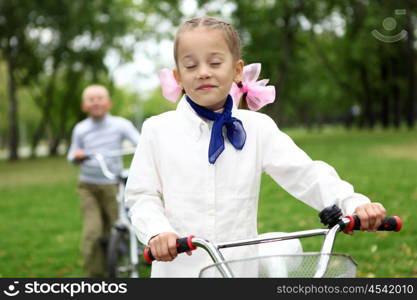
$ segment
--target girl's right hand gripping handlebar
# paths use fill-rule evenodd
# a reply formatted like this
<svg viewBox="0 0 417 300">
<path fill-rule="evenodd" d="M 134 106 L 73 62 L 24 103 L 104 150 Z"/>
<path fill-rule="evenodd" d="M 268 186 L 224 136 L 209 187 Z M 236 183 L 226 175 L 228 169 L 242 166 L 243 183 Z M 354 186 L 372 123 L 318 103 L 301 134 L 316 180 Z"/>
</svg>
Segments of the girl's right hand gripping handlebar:
<svg viewBox="0 0 417 300">
<path fill-rule="evenodd" d="M 186 237 L 177 239 L 177 253 L 181 253 L 191 251 L 196 249 L 196 245 L 195 247 L 192 243 L 193 234 L 188 237 Z M 144 259 L 150 263 L 154 260 L 155 260 L 154 256 L 153 256 L 150 248 L 146 247 L 144 251 Z"/>
<path fill-rule="evenodd" d="M 329 226 L 329 229 L 337 224 L 341 225 L 341 229 L 345 231 L 345 232 L 349 232 L 353 230 L 360 230 L 361 225 L 359 217 L 355 215 L 351 216 L 344 216 L 350 221 L 346 223 L 341 220 L 342 214 L 341 210 L 335 205 L 332 206 L 328 207 L 321 211 L 319 215 L 322 223 Z M 402 226 L 402 220 L 397 216 L 391 216 L 385 218 L 382 223 L 377 230 L 380 231 L 393 231 L 397 232 L 401 230 Z"/>
<path fill-rule="evenodd" d="M 385 218 L 382 223 L 377 229 L 379 231 L 393 231 L 397 232 L 401 230 L 402 226 L 402 222 L 400 218 L 397 216 L 391 216 Z M 361 225 L 360 220 L 358 216 L 354 215 L 355 216 L 346 216 L 345 218 L 351 219 L 349 223 L 344 230 L 345 232 L 349 232 L 353 230 L 360 230 Z"/>
</svg>

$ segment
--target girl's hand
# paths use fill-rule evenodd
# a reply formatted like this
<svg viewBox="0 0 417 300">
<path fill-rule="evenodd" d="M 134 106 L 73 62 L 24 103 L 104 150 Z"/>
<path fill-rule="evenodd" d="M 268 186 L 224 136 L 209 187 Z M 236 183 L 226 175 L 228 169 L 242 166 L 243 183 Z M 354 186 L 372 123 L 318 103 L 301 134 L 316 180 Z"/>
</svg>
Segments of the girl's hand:
<svg viewBox="0 0 417 300">
<path fill-rule="evenodd" d="M 176 234 L 171 232 L 165 232 L 152 237 L 149 241 L 149 246 L 151 250 L 152 254 L 157 261 L 171 261 L 176 258 L 177 254 L 177 239 L 180 237 Z M 191 251 L 186 253 L 191 256 Z"/>
<path fill-rule="evenodd" d="M 376 231 L 377 229 L 382 223 L 386 215 L 385 216 L 386 211 L 382 204 L 375 202 L 371 202 L 373 203 L 369 203 L 356 207 L 354 214 L 358 216 L 360 220 L 361 224 L 361 231 Z"/>
<path fill-rule="evenodd" d="M 176 258 L 177 254 L 176 245 L 176 241 L 178 237 L 175 233 L 169 232 L 165 232 L 155 236 L 150 239 L 149 244 L 152 254 L 157 261 L 171 261 Z"/>
</svg>

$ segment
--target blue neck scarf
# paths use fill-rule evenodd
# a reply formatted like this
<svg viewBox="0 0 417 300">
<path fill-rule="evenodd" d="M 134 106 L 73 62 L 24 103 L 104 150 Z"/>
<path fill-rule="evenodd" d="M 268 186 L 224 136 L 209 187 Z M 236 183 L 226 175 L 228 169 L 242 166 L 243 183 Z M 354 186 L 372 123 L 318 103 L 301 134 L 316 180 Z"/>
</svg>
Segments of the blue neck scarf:
<svg viewBox="0 0 417 300">
<path fill-rule="evenodd" d="M 232 117 L 231 112 L 233 105 L 233 100 L 229 94 L 225 103 L 223 113 L 218 113 L 214 112 L 193 102 L 187 95 L 186 99 L 197 114 L 201 117 L 214 121 L 212 128 L 208 154 L 209 163 L 214 164 L 225 148 L 222 130 L 223 126 L 226 126 L 227 134 L 228 139 L 235 149 L 240 150 L 243 148 L 246 138 L 246 133 L 242 123 L 239 119 Z"/>
</svg>

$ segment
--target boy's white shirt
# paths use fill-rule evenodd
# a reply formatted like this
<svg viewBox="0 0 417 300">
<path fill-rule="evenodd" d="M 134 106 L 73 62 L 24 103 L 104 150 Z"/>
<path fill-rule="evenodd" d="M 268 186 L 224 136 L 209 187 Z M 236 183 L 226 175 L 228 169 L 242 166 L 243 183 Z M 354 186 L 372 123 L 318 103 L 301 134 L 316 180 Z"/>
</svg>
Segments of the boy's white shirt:
<svg viewBox="0 0 417 300">
<path fill-rule="evenodd" d="M 67 156 L 67 161 L 74 162 L 74 154 L 76 150 L 83 149 L 88 154 L 99 153 L 105 155 L 110 152 L 121 150 L 123 141 L 128 140 L 136 147 L 140 138 L 140 134 L 133 124 L 127 119 L 107 113 L 106 115 L 99 119 L 95 119 L 89 117 L 76 124 L 72 133 L 71 144 Z M 98 161 L 94 159 L 90 159 L 83 162 L 80 166 L 80 172 L 79 181 L 94 184 L 114 184 L 118 182 L 117 179 L 108 179 L 103 173 L 99 165 Z M 108 167 L 110 171 L 117 174 L 122 170 L 123 166 L 121 157 L 105 157 Z"/>
<path fill-rule="evenodd" d="M 281 186 L 293 196 L 319 211 L 335 203 L 341 208 L 344 214 L 351 214 L 357 206 L 371 201 L 365 196 L 354 192 L 352 185 L 340 179 L 333 167 L 321 161 L 314 161 L 285 134 L 280 131 L 273 120 L 267 115 L 251 111 L 233 108 L 232 115 L 242 121 L 247 135 L 246 143 L 242 150 L 236 150 L 225 137 L 225 149 L 213 166 L 208 161 L 208 148 L 210 139 L 212 122 L 201 119 L 193 110 L 183 96 L 176 110 L 147 119 L 143 124 L 141 139 L 132 162 L 125 193 L 127 205 L 130 209 L 133 226 L 141 242 L 147 244 L 150 238 L 162 232 L 174 232 L 181 236 L 195 235 L 215 242 L 228 241 L 257 237 L 257 216 L 259 192 L 262 172 L 266 172 Z M 209 256 L 202 249 L 197 249 L 192 256 L 180 255 L 172 262 L 153 262 L 152 277 L 196 277 L 201 268 L 211 263 Z M 239 250 L 227 249 L 223 253 L 226 259 L 242 258 L 256 255 L 256 248 L 247 247 Z"/>
</svg>

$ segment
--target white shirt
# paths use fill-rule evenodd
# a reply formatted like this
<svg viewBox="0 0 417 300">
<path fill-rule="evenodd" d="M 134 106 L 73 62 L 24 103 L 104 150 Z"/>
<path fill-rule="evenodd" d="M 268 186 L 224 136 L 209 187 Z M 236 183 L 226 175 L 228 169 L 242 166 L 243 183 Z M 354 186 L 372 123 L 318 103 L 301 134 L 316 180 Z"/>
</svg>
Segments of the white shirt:
<svg viewBox="0 0 417 300">
<path fill-rule="evenodd" d="M 145 121 L 142 128 L 142 135 L 132 163 L 126 189 L 126 201 L 131 210 L 132 222 L 140 241 L 147 244 L 150 238 L 162 232 L 174 232 L 183 237 L 193 235 L 217 242 L 222 242 L 257 237 L 257 219 L 258 199 L 262 172 L 266 172 L 280 185 L 292 195 L 316 209 L 320 210 L 335 203 L 346 213 L 352 213 L 358 205 L 369 202 L 368 198 L 355 192 L 350 184 L 340 179 L 332 167 L 321 161 L 313 161 L 285 134 L 280 131 L 273 120 L 267 115 L 251 111 L 233 108 L 232 115 L 242 121 L 247 135 L 246 142 L 242 150 L 236 150 L 225 137 L 225 149 L 214 165 L 208 162 L 208 150 L 210 139 L 212 121 L 204 120 L 198 116 L 183 97 L 175 110 L 151 118 Z M 152 277 L 196 277 L 201 268 L 211 263 L 209 256 L 201 249 L 197 249 L 191 257 L 181 253 L 173 262 L 153 262 Z M 224 256 L 228 259 L 254 254 L 253 250 L 243 250 L 225 249 Z"/>
</svg>

